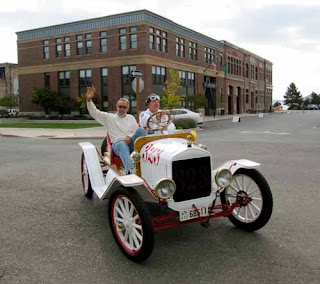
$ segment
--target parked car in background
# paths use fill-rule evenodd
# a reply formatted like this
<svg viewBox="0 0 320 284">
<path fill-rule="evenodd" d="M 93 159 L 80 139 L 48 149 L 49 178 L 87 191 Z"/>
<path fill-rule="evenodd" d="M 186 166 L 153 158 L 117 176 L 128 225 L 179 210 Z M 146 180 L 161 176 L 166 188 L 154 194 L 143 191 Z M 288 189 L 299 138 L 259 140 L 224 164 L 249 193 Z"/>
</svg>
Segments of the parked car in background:
<svg viewBox="0 0 320 284">
<path fill-rule="evenodd" d="M 309 104 L 307 107 L 308 110 L 319 110 L 319 107 L 317 105 L 313 104 Z"/>
<path fill-rule="evenodd" d="M 204 123 L 203 115 L 201 113 L 197 113 L 187 109 L 172 109 L 171 108 L 170 113 L 173 118 L 175 117 L 180 118 L 189 118 L 193 119 L 198 123 L 196 124 L 200 124 L 200 125 Z"/>
<path fill-rule="evenodd" d="M 7 109 L 8 115 L 11 116 L 15 116 L 19 114 L 19 109 Z"/>
</svg>

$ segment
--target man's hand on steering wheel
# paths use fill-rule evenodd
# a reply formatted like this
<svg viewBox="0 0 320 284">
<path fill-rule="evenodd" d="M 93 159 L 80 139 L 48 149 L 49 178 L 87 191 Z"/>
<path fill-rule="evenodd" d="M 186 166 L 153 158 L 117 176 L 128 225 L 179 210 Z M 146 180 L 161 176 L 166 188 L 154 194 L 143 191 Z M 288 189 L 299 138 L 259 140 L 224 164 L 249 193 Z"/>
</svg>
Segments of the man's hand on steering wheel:
<svg viewBox="0 0 320 284">
<path fill-rule="evenodd" d="M 149 118 L 147 122 L 147 125 L 148 129 L 151 129 L 155 131 L 162 131 L 167 129 L 168 125 L 172 122 L 170 112 L 166 110 L 162 110 L 152 114 Z M 158 128 L 154 129 L 152 128 L 150 124 L 152 123 L 158 126 L 156 127 Z M 163 122 L 162 120 L 163 116 L 166 116 L 166 118 Z"/>
</svg>

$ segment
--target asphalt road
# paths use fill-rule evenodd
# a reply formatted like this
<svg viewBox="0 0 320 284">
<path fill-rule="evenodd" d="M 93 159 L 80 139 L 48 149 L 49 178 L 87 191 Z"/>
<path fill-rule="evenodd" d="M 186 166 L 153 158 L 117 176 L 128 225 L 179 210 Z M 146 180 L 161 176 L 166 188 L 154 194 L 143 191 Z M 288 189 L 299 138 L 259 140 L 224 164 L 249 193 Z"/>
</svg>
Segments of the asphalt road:
<svg viewBox="0 0 320 284">
<path fill-rule="evenodd" d="M 80 175 L 80 148 L 77 140 L 56 140 L 37 138 L 0 137 L 0 283 L 180 283 L 319 283 L 320 275 L 319 221 L 320 141 L 320 112 L 312 111 L 304 113 L 270 115 L 263 118 L 243 118 L 240 123 L 233 123 L 229 120 L 207 123 L 198 136 L 198 142 L 206 144 L 213 157 L 213 164 L 217 166 L 229 159 L 247 158 L 261 163 L 261 171 L 269 183 L 274 196 L 274 211 L 269 223 L 262 229 L 252 234 L 236 229 L 227 218 L 212 220 L 210 228 L 206 229 L 195 223 L 155 233 L 155 248 L 150 258 L 143 264 L 132 263 L 123 256 L 113 240 L 107 218 L 106 201 L 102 202 L 96 199 L 89 201 L 82 194 Z M 101 141 L 92 140 L 98 147 Z"/>
</svg>

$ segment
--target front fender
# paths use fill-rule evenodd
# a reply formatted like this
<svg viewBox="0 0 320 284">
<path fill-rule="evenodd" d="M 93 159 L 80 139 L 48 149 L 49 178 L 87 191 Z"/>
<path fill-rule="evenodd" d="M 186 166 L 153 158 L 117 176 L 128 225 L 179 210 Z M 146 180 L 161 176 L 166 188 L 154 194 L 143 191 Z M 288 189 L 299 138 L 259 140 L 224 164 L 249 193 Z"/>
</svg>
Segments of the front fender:
<svg viewBox="0 0 320 284">
<path fill-rule="evenodd" d="M 260 167 L 260 164 L 256 162 L 249 160 L 245 159 L 242 159 L 238 160 L 231 160 L 226 162 L 216 169 L 215 168 L 212 172 L 212 183 L 217 187 L 215 180 L 215 176 L 217 172 L 221 169 L 228 169 L 231 171 L 232 175 L 240 168 L 253 169 Z"/>
</svg>

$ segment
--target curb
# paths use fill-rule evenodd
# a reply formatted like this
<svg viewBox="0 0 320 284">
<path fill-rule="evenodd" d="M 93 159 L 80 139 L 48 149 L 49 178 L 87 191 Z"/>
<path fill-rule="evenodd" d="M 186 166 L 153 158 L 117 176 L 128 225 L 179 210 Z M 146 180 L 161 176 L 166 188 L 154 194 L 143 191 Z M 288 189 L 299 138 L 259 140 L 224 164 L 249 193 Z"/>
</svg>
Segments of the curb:
<svg viewBox="0 0 320 284">
<path fill-rule="evenodd" d="M 45 129 L 45 131 L 50 133 L 48 133 L 43 134 L 39 133 L 34 134 L 30 133 L 22 133 L 20 134 L 18 129 L 17 127 L 14 131 L 18 133 L 8 133 L 8 134 L 0 132 L 0 136 L 3 137 L 10 137 L 31 138 L 56 139 L 103 139 L 105 138 L 105 134 L 94 134 L 91 136 L 87 134 L 83 135 L 80 134 L 79 136 L 70 131 L 70 133 L 61 133 L 60 135 L 55 133 L 51 134 L 49 131 L 51 130 Z M 232 120 L 233 116 L 226 116 L 224 117 L 208 118 L 208 120 L 204 120 L 204 126 L 207 122 L 211 122 L 223 120 Z M 185 129 L 181 132 L 189 132 L 193 130 L 194 130 L 198 132 L 204 130 L 203 128 L 198 127 L 196 128 L 189 129 Z M 239 117 L 253 117 L 258 115 L 256 114 L 252 114 L 254 115 L 239 115 Z M 100 128 L 100 125 L 99 127 L 96 128 Z"/>
</svg>

